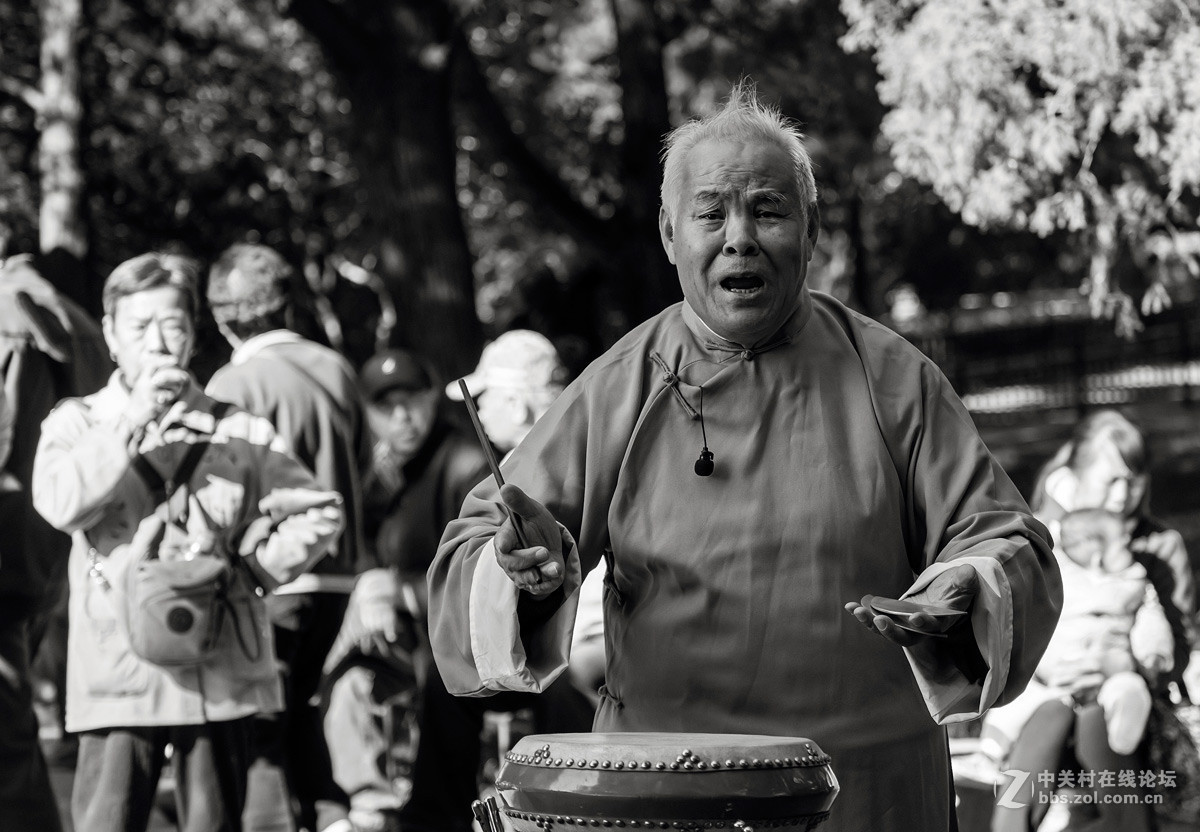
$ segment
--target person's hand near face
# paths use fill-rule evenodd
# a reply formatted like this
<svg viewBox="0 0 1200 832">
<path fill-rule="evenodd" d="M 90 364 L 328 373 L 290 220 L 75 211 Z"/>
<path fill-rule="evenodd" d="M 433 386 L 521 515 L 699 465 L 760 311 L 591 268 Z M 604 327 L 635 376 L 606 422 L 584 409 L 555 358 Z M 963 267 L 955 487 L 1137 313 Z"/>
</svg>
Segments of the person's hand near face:
<svg viewBox="0 0 1200 832">
<path fill-rule="evenodd" d="M 187 372 L 168 358 L 161 361 L 150 362 L 138 378 L 131 391 L 128 414 L 137 426 L 144 425 L 159 418 L 179 397 L 186 386 L 189 376 Z"/>
<path fill-rule="evenodd" d="M 104 335 L 130 396 L 125 415 L 137 427 L 142 427 L 160 417 L 185 390 L 191 377 L 185 368 L 191 359 L 195 336 L 194 320 L 184 293 L 172 287 L 158 287 L 119 298 L 112 315 L 106 315 L 103 321 Z"/>
</svg>

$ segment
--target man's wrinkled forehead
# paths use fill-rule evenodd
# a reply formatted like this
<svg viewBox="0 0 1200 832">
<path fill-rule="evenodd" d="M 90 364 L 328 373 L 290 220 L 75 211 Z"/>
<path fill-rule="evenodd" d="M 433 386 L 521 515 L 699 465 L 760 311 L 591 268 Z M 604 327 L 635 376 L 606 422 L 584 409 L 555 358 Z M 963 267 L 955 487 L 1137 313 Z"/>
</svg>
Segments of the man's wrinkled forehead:
<svg viewBox="0 0 1200 832">
<path fill-rule="evenodd" d="M 688 202 L 726 198 L 737 195 L 758 198 L 765 197 L 792 202 L 799 202 L 799 184 L 787 153 L 783 148 L 772 142 L 760 141 L 750 142 L 706 141 L 698 144 L 689 151 L 684 168 L 682 198 Z"/>
<path fill-rule="evenodd" d="M 701 205 L 728 202 L 734 199 L 744 199 L 747 203 L 756 204 L 763 203 L 782 206 L 789 206 L 797 203 L 797 195 L 780 189 L 767 187 L 740 187 L 735 184 L 728 184 L 721 186 L 697 189 L 691 194 L 689 202 L 693 205 Z"/>
<path fill-rule="evenodd" d="M 163 321 L 190 320 L 190 313 L 186 305 L 186 297 L 182 292 L 174 287 L 164 286 L 123 295 L 116 299 L 113 312 L 113 318 L 122 322 L 143 324 L 155 320 Z"/>
</svg>

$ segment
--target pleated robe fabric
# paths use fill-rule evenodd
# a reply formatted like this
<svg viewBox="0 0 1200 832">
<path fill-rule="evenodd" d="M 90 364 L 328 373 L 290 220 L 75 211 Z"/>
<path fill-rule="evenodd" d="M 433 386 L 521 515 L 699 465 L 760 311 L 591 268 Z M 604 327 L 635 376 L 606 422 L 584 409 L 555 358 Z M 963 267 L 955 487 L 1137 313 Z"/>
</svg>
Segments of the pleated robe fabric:
<svg viewBox="0 0 1200 832">
<path fill-rule="evenodd" d="M 686 303 L 675 305 L 631 332 L 576 379 L 504 464 L 504 477 L 544 504 L 562 526 L 568 565 L 564 602 L 548 620 L 522 632 L 517 613 L 518 591 L 496 564 L 490 539 L 504 520 L 491 479 L 476 487 L 445 534 L 429 574 L 431 637 L 439 668 L 450 691 L 462 695 L 545 688 L 566 666 L 580 580 L 603 556 L 611 563 L 605 593 L 606 678 L 596 731 L 717 732 L 808 737 L 830 753 L 843 789 L 825 829 L 910 831 L 951 829 L 953 801 L 943 724 L 972 718 L 1022 691 L 1051 635 L 1061 602 L 1061 585 L 1046 532 L 983 444 L 960 401 L 935 365 L 897 335 L 823 295 L 804 290 L 798 310 L 777 335 L 750 350 L 714 335 Z M 969 563 L 982 579 L 970 622 L 989 671 L 982 680 L 970 682 L 939 652 L 937 639 L 908 651 L 863 628 L 842 606 L 869 593 L 896 598 L 922 589 L 941 571 Z M 692 468 L 702 444 L 701 421 L 716 463 L 712 476 L 698 477 Z"/>
</svg>

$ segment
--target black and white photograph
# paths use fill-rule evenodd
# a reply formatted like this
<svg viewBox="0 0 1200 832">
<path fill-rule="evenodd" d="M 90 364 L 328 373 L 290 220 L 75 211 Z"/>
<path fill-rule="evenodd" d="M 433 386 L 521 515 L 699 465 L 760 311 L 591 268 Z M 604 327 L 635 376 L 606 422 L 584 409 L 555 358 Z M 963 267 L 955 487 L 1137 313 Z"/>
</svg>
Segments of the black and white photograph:
<svg viewBox="0 0 1200 832">
<path fill-rule="evenodd" d="M 0 832 L 1200 832 L 1200 7 L 1195 0 L 0 0 Z"/>
</svg>

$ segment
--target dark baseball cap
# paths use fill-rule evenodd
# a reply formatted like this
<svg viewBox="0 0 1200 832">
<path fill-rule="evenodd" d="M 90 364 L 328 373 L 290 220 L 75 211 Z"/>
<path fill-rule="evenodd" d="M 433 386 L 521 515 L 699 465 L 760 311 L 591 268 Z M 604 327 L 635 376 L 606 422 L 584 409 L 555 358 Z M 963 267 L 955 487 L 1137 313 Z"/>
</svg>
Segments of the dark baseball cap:
<svg viewBox="0 0 1200 832">
<path fill-rule="evenodd" d="M 397 389 L 415 392 L 425 391 L 435 387 L 434 374 L 425 361 L 415 353 L 402 349 L 388 349 L 373 356 L 364 365 L 359 376 L 360 386 L 368 402 L 375 402 L 386 393 Z"/>
</svg>

